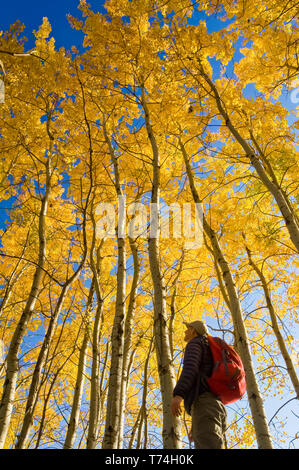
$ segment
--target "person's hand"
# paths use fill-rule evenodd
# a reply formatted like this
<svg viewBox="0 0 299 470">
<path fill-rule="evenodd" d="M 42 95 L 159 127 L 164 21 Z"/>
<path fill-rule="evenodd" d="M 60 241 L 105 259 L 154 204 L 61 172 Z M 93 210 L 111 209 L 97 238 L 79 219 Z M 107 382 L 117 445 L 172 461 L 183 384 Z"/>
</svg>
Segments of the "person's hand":
<svg viewBox="0 0 299 470">
<path fill-rule="evenodd" d="M 188 438 L 190 442 L 193 442 L 192 430 L 190 430 L 188 434 Z"/>
<path fill-rule="evenodd" d="M 173 415 L 177 417 L 181 415 L 182 411 L 181 406 L 181 402 L 183 399 L 183 398 L 179 396 L 176 396 L 172 398 L 171 407 L 171 411 Z"/>
</svg>

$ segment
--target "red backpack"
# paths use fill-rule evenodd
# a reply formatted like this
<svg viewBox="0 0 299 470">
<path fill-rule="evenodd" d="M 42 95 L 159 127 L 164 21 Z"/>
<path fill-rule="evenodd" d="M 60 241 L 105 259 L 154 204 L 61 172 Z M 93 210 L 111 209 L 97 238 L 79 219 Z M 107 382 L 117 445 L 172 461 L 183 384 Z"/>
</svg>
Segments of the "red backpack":
<svg viewBox="0 0 299 470">
<path fill-rule="evenodd" d="M 208 336 L 209 345 L 212 353 L 214 364 L 212 375 L 206 379 L 211 392 L 219 397 L 223 404 L 227 404 L 232 403 L 242 398 L 246 390 L 246 384 L 245 373 L 241 358 L 231 345 L 229 345 L 220 338 Z"/>
</svg>

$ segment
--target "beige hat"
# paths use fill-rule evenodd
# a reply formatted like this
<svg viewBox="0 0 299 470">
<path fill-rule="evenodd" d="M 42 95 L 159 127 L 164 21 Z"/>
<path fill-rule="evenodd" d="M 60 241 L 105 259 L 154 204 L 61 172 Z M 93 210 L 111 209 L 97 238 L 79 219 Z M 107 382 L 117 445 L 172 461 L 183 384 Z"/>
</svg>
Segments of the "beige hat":
<svg viewBox="0 0 299 470">
<path fill-rule="evenodd" d="M 191 322 L 182 322 L 188 327 L 193 327 L 198 334 L 199 335 L 208 335 L 208 330 L 204 323 L 201 321 L 195 321 Z"/>
</svg>

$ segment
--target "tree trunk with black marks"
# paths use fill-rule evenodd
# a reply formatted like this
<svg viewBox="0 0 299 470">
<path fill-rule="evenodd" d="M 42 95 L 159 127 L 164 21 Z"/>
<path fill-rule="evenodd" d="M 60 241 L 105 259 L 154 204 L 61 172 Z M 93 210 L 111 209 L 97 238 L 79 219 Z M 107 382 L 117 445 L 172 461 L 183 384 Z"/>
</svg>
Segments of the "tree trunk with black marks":
<svg viewBox="0 0 299 470">
<path fill-rule="evenodd" d="M 217 237 L 203 213 L 203 229 L 211 243 L 217 262 L 220 268 L 228 297 L 234 328 L 236 344 L 244 365 L 246 376 L 248 398 L 253 420 L 258 446 L 261 449 L 269 449 L 273 448 L 263 403 L 257 382 L 255 374 L 249 346 L 249 342 L 242 315 L 241 307 L 231 271 L 219 244 Z M 180 138 L 179 143 L 185 163 L 187 174 L 192 195 L 195 203 L 201 204 L 200 198 L 196 189 L 192 169 L 184 146 Z"/>
<path fill-rule="evenodd" d="M 154 293 L 154 330 L 155 346 L 162 399 L 163 421 L 163 426 L 162 435 L 164 448 L 179 448 L 180 442 L 180 422 L 178 418 L 173 416 L 171 412 L 171 403 L 175 382 L 175 378 L 170 345 L 169 340 L 169 327 L 167 323 L 167 311 L 165 287 L 160 265 L 159 246 L 160 222 L 160 162 L 158 146 L 152 128 L 144 90 L 141 86 L 142 105 L 144 110 L 146 127 L 149 140 L 152 148 L 153 158 L 153 172 L 151 202 L 151 217 L 150 232 L 148 241 L 149 261 Z"/>
</svg>

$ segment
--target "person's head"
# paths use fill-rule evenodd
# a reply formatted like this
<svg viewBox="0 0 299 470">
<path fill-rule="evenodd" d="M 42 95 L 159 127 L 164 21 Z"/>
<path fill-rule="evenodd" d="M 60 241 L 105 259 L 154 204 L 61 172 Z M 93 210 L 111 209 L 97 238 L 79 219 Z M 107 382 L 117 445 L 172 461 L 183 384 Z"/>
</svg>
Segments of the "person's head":
<svg viewBox="0 0 299 470">
<path fill-rule="evenodd" d="M 201 335 L 208 335 L 208 331 L 206 325 L 201 321 L 194 321 L 192 322 L 183 322 L 186 326 L 186 328 L 184 340 L 187 342 L 194 338 L 195 337 Z"/>
</svg>

